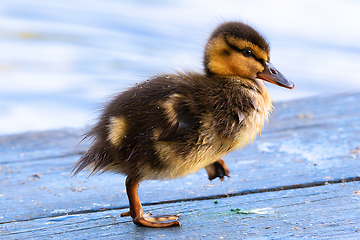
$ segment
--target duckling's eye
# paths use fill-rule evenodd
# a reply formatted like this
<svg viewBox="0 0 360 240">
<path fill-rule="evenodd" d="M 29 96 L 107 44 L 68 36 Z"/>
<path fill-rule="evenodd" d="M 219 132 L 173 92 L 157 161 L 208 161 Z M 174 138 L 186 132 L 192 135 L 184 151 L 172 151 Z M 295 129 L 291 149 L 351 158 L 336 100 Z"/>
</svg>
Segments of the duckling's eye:
<svg viewBox="0 0 360 240">
<path fill-rule="evenodd" d="M 246 57 L 251 57 L 253 55 L 251 50 L 247 49 L 243 49 L 245 50 L 242 50 L 243 55 Z"/>
</svg>

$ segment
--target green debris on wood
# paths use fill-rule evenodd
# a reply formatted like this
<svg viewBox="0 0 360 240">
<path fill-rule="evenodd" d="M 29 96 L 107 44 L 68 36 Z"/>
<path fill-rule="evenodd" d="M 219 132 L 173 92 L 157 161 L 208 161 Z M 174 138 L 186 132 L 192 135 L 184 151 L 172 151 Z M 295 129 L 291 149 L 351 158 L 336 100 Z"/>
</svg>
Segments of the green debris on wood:
<svg viewBox="0 0 360 240">
<path fill-rule="evenodd" d="M 236 208 L 232 209 L 231 210 L 231 211 L 237 214 L 247 215 L 250 214 L 255 214 L 255 212 L 250 211 L 252 210 L 247 210 Z"/>
</svg>

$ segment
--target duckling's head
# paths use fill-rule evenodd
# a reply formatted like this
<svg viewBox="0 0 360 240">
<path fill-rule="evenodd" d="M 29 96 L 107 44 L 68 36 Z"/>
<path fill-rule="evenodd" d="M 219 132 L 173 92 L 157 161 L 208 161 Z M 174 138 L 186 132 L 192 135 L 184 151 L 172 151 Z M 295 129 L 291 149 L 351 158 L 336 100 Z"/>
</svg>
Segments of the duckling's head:
<svg viewBox="0 0 360 240">
<path fill-rule="evenodd" d="M 213 75 L 234 76 L 238 76 L 247 79 L 261 79 L 278 85 L 284 87 L 292 89 L 294 88 L 294 84 L 283 76 L 270 62 L 270 48 L 265 38 L 250 26 L 240 22 L 227 22 L 220 25 L 212 34 L 207 44 L 205 51 L 204 62 L 206 74 L 209 76 Z"/>
</svg>

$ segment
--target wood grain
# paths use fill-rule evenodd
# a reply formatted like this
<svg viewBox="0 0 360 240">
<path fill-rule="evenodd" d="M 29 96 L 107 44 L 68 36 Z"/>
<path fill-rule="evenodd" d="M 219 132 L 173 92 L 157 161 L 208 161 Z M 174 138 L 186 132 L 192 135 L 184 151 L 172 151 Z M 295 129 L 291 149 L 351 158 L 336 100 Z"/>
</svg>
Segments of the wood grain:
<svg viewBox="0 0 360 240">
<path fill-rule="evenodd" d="M 79 145 L 82 131 L 69 129 L 55 131 L 27 133 L 0 137 L 0 237 L 22 238 L 48 236 L 60 238 L 79 236 L 94 237 L 141 237 L 146 238 L 170 235 L 197 239 L 204 234 L 208 238 L 231 237 L 235 231 L 240 238 L 252 236 L 272 237 L 321 236 L 335 238 L 337 232 L 350 237 L 358 236 L 358 226 L 355 214 L 359 207 L 358 182 L 360 174 L 360 93 L 353 93 L 334 96 L 325 96 L 275 104 L 276 109 L 261 136 L 243 150 L 234 152 L 224 158 L 231 171 L 231 178 L 221 182 L 217 180 L 209 182 L 205 169 L 178 180 L 146 182 L 140 185 L 139 195 L 146 209 L 156 212 L 182 213 L 181 221 L 184 226 L 180 229 L 157 230 L 135 227 L 128 218 L 119 218 L 118 214 L 127 210 L 127 200 L 124 184 L 124 177 L 119 175 L 105 174 L 88 178 L 84 175 L 70 178 L 70 168 L 88 147 L 90 142 L 84 142 Z M 229 217 L 217 213 L 236 206 L 244 209 L 244 202 L 247 209 L 265 208 L 281 203 L 285 204 L 275 217 L 271 214 L 240 216 L 229 213 Z M 309 196 L 324 196 L 323 200 L 297 204 Z M 219 198 L 219 204 L 213 204 L 214 198 Z M 263 201 L 263 208 L 259 204 L 260 199 L 269 199 Z M 289 193 L 296 195 L 298 200 L 289 196 Z"/>
</svg>

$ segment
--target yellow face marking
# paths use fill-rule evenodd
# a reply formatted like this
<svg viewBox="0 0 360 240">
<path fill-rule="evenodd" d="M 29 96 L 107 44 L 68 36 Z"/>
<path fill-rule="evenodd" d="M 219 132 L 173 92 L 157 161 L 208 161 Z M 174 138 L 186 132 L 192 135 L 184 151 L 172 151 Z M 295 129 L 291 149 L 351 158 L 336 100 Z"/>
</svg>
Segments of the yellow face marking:
<svg viewBox="0 0 360 240">
<path fill-rule="evenodd" d="M 250 79 L 255 79 L 257 73 L 263 71 L 264 69 L 263 65 L 253 57 L 247 57 L 243 55 L 243 53 L 234 50 L 226 44 L 226 40 L 240 49 L 247 49 L 251 50 L 254 55 L 257 59 L 261 59 L 265 61 L 269 61 L 269 53 L 250 42 L 241 39 L 237 39 L 233 37 L 229 37 L 225 40 L 223 37 L 214 39 L 212 42 L 210 42 L 207 48 L 208 62 L 207 66 L 210 72 L 221 75 L 232 76 L 238 76 Z"/>
<path fill-rule="evenodd" d="M 119 116 L 121 117 L 111 117 L 110 120 L 108 127 L 109 132 L 108 139 L 113 145 L 120 145 L 126 133 L 126 121 L 125 117 Z"/>
</svg>

